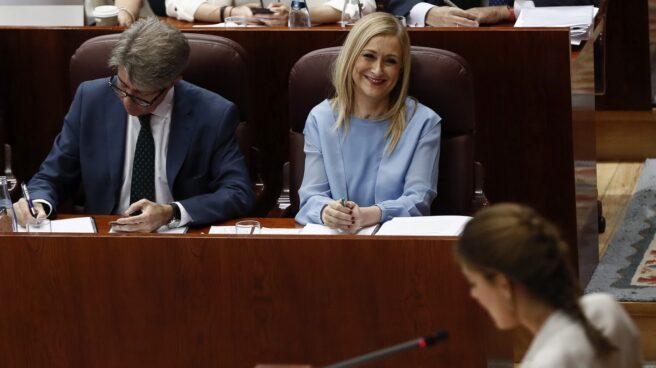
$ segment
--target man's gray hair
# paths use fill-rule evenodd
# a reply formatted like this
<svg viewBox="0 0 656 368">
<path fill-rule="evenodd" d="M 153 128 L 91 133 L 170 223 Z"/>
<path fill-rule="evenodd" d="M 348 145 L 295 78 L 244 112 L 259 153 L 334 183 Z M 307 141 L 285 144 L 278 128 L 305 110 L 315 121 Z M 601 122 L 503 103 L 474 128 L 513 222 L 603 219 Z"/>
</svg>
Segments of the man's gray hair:
<svg viewBox="0 0 656 368">
<path fill-rule="evenodd" d="M 142 19 L 132 24 L 132 26 L 123 32 L 119 40 L 113 49 L 109 61 L 109 66 L 117 70 L 119 66 L 124 67 L 128 75 L 130 81 L 136 88 L 146 90 L 155 90 L 165 88 L 181 74 L 187 63 L 189 55 L 189 46 L 185 36 L 177 29 L 170 25 L 152 17 L 146 19 Z"/>
</svg>

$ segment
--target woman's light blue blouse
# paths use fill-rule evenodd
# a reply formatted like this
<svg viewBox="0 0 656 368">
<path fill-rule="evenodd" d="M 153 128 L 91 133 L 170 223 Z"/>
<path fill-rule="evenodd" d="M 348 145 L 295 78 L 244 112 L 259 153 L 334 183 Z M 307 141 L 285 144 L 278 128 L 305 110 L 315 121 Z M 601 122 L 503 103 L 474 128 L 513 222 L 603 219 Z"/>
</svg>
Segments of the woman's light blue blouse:
<svg viewBox="0 0 656 368">
<path fill-rule="evenodd" d="M 336 114 L 327 100 L 314 107 L 307 119 L 304 131 L 305 139 L 305 169 L 303 181 L 299 192 L 301 206 L 295 220 L 301 224 L 322 223 L 320 213 L 324 205 L 333 200 L 346 199 L 353 201 L 361 207 L 376 205 L 382 210 L 381 220 L 386 221 L 394 217 L 429 215 L 430 206 L 437 193 L 437 184 L 441 129 L 439 116 L 429 108 L 408 97 L 406 101 L 408 120 L 401 138 L 392 152 L 387 152 L 388 139 L 387 132 L 389 121 L 375 121 L 351 117 L 349 128 L 335 129 Z"/>
</svg>

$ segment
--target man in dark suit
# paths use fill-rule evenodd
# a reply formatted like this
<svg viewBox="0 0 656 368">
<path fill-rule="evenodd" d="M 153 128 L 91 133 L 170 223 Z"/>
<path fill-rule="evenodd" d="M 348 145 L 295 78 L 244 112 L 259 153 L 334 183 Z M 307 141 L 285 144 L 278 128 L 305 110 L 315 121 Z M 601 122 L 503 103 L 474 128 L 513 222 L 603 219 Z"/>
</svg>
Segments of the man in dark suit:
<svg viewBox="0 0 656 368">
<path fill-rule="evenodd" d="M 494 24 L 504 22 L 510 22 L 515 20 L 515 13 L 513 8 L 514 0 L 455 0 L 451 1 L 459 8 L 447 6 L 444 0 L 385 0 L 385 10 L 393 14 L 405 16 L 408 23 L 419 26 L 440 26 L 444 27 L 457 26 L 476 26 L 480 24 Z M 538 7 L 546 6 L 598 5 L 598 0 L 533 0 L 534 5 Z"/>
<path fill-rule="evenodd" d="M 62 202 L 73 195 L 81 185 L 85 199 L 85 212 L 95 214 L 122 214 L 115 229 L 125 231 L 153 231 L 162 226 L 204 225 L 246 215 L 252 207 L 253 199 L 249 177 L 234 134 L 238 121 L 238 113 L 234 104 L 214 93 L 180 80 L 189 55 L 189 44 L 180 31 L 154 18 L 135 22 L 122 36 L 114 48 L 109 63 L 117 72 L 113 77 L 84 82 L 77 91 L 61 132 L 56 139 L 51 151 L 29 184 L 39 218 L 50 216 Z M 22 199 L 14 205 L 19 223 L 32 221 L 26 201 Z"/>
</svg>

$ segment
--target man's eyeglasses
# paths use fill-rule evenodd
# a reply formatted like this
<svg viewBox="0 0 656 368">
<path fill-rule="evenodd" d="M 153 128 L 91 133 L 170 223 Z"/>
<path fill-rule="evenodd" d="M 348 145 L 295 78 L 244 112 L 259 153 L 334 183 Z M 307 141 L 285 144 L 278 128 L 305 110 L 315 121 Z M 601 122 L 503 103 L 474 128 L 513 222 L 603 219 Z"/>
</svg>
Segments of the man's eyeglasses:
<svg viewBox="0 0 656 368">
<path fill-rule="evenodd" d="M 164 88 L 153 98 L 149 101 L 139 97 L 133 95 L 120 88 L 116 84 L 117 76 L 115 75 L 108 80 L 108 84 L 117 95 L 121 98 L 129 97 L 133 102 L 142 107 L 150 107 L 164 92 L 167 88 Z"/>
</svg>

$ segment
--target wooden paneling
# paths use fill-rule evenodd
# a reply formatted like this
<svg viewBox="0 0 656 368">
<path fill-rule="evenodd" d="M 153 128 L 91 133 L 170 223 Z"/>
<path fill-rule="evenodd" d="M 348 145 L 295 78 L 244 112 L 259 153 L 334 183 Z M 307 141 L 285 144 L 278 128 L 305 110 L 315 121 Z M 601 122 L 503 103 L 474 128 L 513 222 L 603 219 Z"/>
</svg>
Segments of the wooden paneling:
<svg viewBox="0 0 656 368">
<path fill-rule="evenodd" d="M 596 100 L 598 110 L 648 110 L 652 109 L 651 96 L 651 79 L 649 45 L 649 17 L 647 0 L 607 0 L 608 4 L 604 54 L 605 52 L 605 93 L 598 96 Z"/>
<path fill-rule="evenodd" d="M 0 364 L 5 367 L 252 367 L 259 363 L 281 363 L 294 362 L 323 365 L 443 329 L 450 331 L 449 339 L 430 349 L 408 352 L 382 361 L 380 367 L 484 367 L 489 359 L 511 361 L 512 338 L 493 329 L 486 314 L 469 295 L 469 288 L 452 256 L 453 238 L 251 236 L 247 237 L 194 235 L 176 236 L 53 235 L 49 236 L 11 235 L 0 237 Z"/>
</svg>

